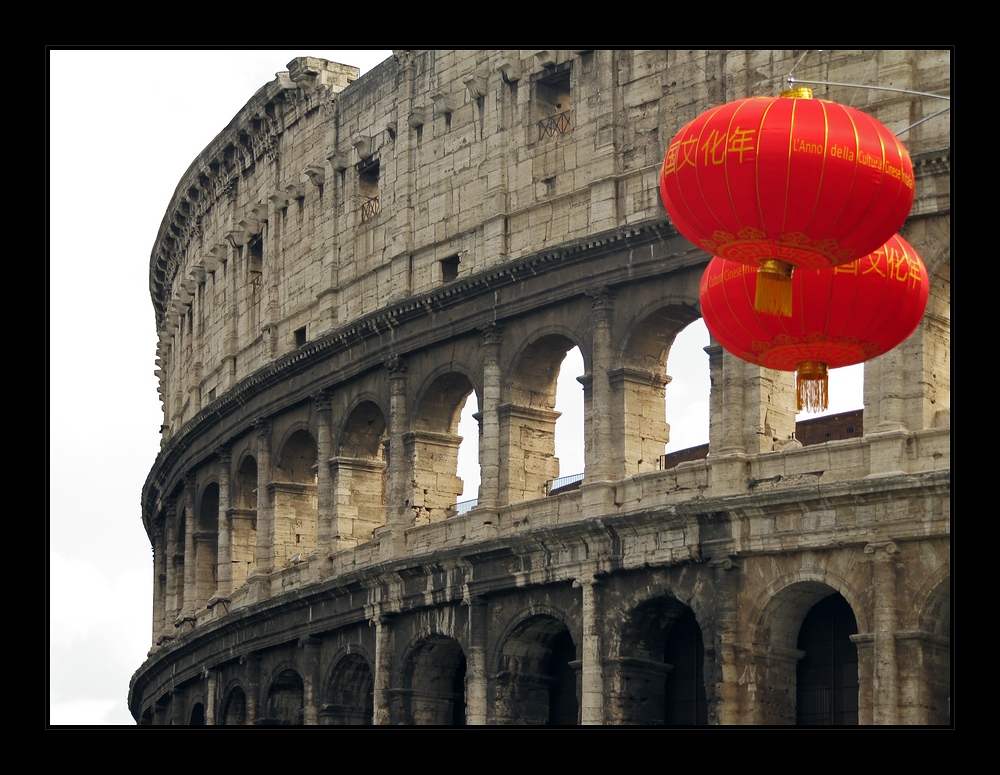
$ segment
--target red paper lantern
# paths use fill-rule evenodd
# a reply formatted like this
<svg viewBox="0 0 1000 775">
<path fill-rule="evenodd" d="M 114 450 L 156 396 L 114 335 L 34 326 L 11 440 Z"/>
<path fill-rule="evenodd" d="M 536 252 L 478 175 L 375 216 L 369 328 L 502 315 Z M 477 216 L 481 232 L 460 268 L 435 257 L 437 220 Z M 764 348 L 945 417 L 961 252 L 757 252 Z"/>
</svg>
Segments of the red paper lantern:
<svg viewBox="0 0 1000 775">
<path fill-rule="evenodd" d="M 661 196 L 667 212 L 679 232 L 709 254 L 761 268 L 761 295 L 755 306 L 759 310 L 790 315 L 788 284 L 792 267 L 816 269 L 848 263 L 876 250 L 901 228 L 915 200 L 912 164 L 905 148 L 885 126 L 867 114 L 833 102 L 811 98 L 811 90 L 799 88 L 777 97 L 754 97 L 731 102 L 701 114 L 678 133 L 668 147 L 660 177 Z"/>
<path fill-rule="evenodd" d="M 883 354 L 904 341 L 919 324 L 927 304 L 929 283 L 925 266 L 913 248 L 897 234 L 882 247 L 856 262 L 821 270 L 795 270 L 791 280 L 795 314 L 786 318 L 754 310 L 758 269 L 716 257 L 708 264 L 700 285 L 701 313 L 712 336 L 730 353 L 746 361 L 771 369 L 797 372 L 798 410 L 816 411 L 827 408 L 827 369 L 857 364 Z"/>
</svg>

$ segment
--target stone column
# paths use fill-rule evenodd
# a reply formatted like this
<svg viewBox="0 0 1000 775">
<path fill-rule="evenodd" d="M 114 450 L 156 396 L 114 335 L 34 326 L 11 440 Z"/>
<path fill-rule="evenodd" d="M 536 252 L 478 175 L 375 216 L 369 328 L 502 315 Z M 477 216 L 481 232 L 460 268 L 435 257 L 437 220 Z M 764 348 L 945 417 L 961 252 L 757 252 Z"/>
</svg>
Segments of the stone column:
<svg viewBox="0 0 1000 775">
<path fill-rule="evenodd" d="M 206 669 L 203 674 L 206 684 L 204 714 L 205 712 L 205 726 L 211 726 L 216 724 L 216 697 L 218 678 L 218 670 Z"/>
<path fill-rule="evenodd" d="M 232 593 L 233 579 L 232 536 L 232 527 L 230 519 L 231 481 L 231 454 L 229 448 L 221 448 L 217 453 L 219 460 L 219 503 L 218 526 L 217 588 L 212 601 L 219 599 L 229 599 Z"/>
<path fill-rule="evenodd" d="M 581 679 L 581 724 L 586 725 L 602 725 L 604 721 L 604 695 L 601 638 L 602 619 L 596 590 L 597 582 L 593 575 L 577 580 L 573 585 L 582 588 L 582 609 L 583 631 L 581 649 L 582 672 Z"/>
<path fill-rule="evenodd" d="M 182 547 L 178 545 L 177 529 L 178 525 L 178 507 L 176 499 L 171 499 L 167 506 L 165 519 L 166 525 L 165 557 L 164 561 L 166 578 L 166 587 L 163 635 L 172 637 L 176 621 L 180 615 L 181 599 L 178 598 L 178 592 L 183 590 L 182 581 L 183 569 L 178 570 L 178 565 L 183 565 L 183 556 Z"/>
<path fill-rule="evenodd" d="M 391 618 L 383 615 L 377 615 L 372 621 L 376 627 L 375 640 L 374 690 L 373 695 L 373 725 L 391 725 L 390 708 L 390 695 L 392 662 L 391 653 Z"/>
<path fill-rule="evenodd" d="M 186 692 L 184 689 L 175 688 L 171 693 L 170 714 L 169 724 L 173 726 L 187 726 L 189 719 L 185 716 Z"/>
<path fill-rule="evenodd" d="M 479 457 L 481 472 L 481 479 L 478 496 L 478 506 L 492 508 L 502 505 L 505 501 L 501 500 L 500 483 L 500 470 L 502 463 L 500 456 L 500 429 L 499 408 L 501 400 L 502 375 L 500 365 L 500 354 L 503 337 L 503 326 L 495 323 L 491 323 L 480 327 L 483 358 L 483 404 L 480 408 L 480 428 Z"/>
<path fill-rule="evenodd" d="M 241 663 L 245 664 L 245 675 L 247 684 L 246 693 L 246 724 L 251 726 L 256 724 L 259 714 L 260 684 L 260 658 L 259 654 L 254 653 L 240 659 Z"/>
<path fill-rule="evenodd" d="M 466 655 L 467 686 L 466 701 L 466 723 L 471 726 L 487 725 L 487 645 L 488 603 L 483 597 L 475 596 L 469 601 L 470 641 L 469 649 Z"/>
<path fill-rule="evenodd" d="M 303 725 L 308 726 L 315 726 L 319 725 L 320 685 L 320 651 L 321 641 L 318 637 L 309 636 L 301 639 L 300 644 L 304 652 L 302 665 L 303 683 Z"/>
<path fill-rule="evenodd" d="M 167 582 L 168 577 L 167 572 L 168 563 L 164 529 L 158 521 L 153 525 L 153 562 L 154 584 L 151 643 L 156 645 L 162 635 L 166 634 L 165 626 L 166 618 Z"/>
<path fill-rule="evenodd" d="M 706 670 L 706 690 L 714 682 L 714 703 L 709 693 L 708 723 L 729 726 L 741 723 L 739 707 L 739 666 L 737 658 L 738 616 L 737 606 L 738 596 L 739 567 L 732 557 L 711 558 L 708 565 L 713 568 L 714 598 L 717 602 L 714 640 L 715 654 L 711 671 Z"/>
<path fill-rule="evenodd" d="M 185 519 L 184 563 L 184 592 L 181 618 L 194 620 L 196 614 L 197 592 L 196 584 L 197 580 L 197 570 L 195 540 L 197 525 L 194 508 L 195 497 L 196 479 L 193 474 L 185 474 L 184 479 L 184 488 L 183 492 Z"/>
<path fill-rule="evenodd" d="M 613 295 L 605 286 L 587 290 L 587 295 L 592 298 L 592 341 L 590 434 L 592 438 L 590 449 L 591 453 L 585 462 L 585 479 L 588 484 L 615 479 L 610 468 L 614 456 L 612 395 L 609 374 L 612 370 L 614 353 L 612 348 L 611 321 L 613 309 Z"/>
<path fill-rule="evenodd" d="M 873 568 L 874 625 L 873 630 L 873 678 L 872 683 L 873 717 L 872 722 L 877 725 L 893 725 L 898 723 L 897 680 L 897 668 L 895 642 L 898 604 L 896 582 L 896 556 L 899 547 L 892 542 L 866 545 L 864 551 L 872 556 Z"/>
<path fill-rule="evenodd" d="M 339 530 L 336 522 L 334 488 L 333 478 L 329 462 L 333 456 L 333 448 L 331 420 L 331 400 L 328 393 L 321 391 L 313 396 L 317 417 L 317 499 L 318 521 L 318 546 L 320 558 L 325 558 L 339 548 Z"/>
<path fill-rule="evenodd" d="M 272 571 L 273 531 L 273 508 L 270 484 L 272 473 L 271 448 L 271 425 L 266 419 L 259 419 L 254 422 L 257 433 L 257 469 L 258 479 L 256 553 L 256 566 L 249 579 L 253 579 L 268 575 Z"/>
<path fill-rule="evenodd" d="M 412 490 L 412 466 L 406 454 L 404 441 L 408 426 L 406 365 L 402 357 L 394 356 L 384 363 L 389 372 L 390 400 L 390 412 L 388 432 L 387 491 L 387 502 L 386 529 L 382 534 L 381 550 L 383 558 L 393 557 L 403 549 L 403 531 L 412 524 L 413 515 L 411 502 Z"/>
</svg>

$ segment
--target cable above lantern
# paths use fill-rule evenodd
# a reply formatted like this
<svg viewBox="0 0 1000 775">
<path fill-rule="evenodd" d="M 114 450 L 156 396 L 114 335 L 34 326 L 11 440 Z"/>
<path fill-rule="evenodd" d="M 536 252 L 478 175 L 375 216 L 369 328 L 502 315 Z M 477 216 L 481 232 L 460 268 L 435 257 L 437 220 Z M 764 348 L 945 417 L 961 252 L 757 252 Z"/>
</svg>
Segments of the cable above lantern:
<svg viewBox="0 0 1000 775">
<path fill-rule="evenodd" d="M 899 140 L 878 120 L 851 107 L 813 98 L 809 88 L 799 87 L 775 97 L 752 97 L 731 102 L 705 112 L 681 129 L 670 143 L 660 173 L 660 190 L 664 205 L 677 231 L 708 253 L 759 269 L 755 310 L 787 316 L 792 312 L 789 281 L 793 268 L 816 269 L 847 264 L 876 250 L 903 226 L 914 201 L 914 176 L 909 154 Z"/>
</svg>

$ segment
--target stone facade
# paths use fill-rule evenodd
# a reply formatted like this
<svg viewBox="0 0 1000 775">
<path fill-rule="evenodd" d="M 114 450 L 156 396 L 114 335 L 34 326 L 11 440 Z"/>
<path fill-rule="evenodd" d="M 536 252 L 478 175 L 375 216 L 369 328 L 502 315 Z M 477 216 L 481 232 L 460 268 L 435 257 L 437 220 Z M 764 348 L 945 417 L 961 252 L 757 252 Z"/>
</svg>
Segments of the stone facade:
<svg viewBox="0 0 1000 775">
<path fill-rule="evenodd" d="M 152 251 L 149 277 L 159 336 L 157 366 L 164 416 L 162 448 L 142 492 L 142 517 L 154 550 L 153 648 L 131 681 L 130 708 L 142 724 L 786 724 L 803 723 L 942 724 L 950 721 L 950 124 L 939 100 L 898 91 L 815 85 L 816 96 L 853 104 L 901 134 L 914 160 L 918 196 L 904 233 L 931 273 L 931 300 L 920 328 L 899 348 L 865 365 L 865 408 L 845 432 L 823 425 L 804 444 L 796 440 L 793 377 L 740 362 L 713 344 L 707 348 L 712 385 L 708 456 L 664 463 L 672 406 L 663 407 L 671 343 L 698 316 L 698 283 L 708 257 L 676 233 L 659 203 L 658 174 L 667 143 L 682 125 L 713 104 L 782 90 L 786 78 L 948 94 L 949 51 L 401 50 L 361 79 L 353 67 L 300 57 L 261 90 L 191 165 L 177 187 Z M 578 486 L 551 489 L 560 467 L 553 451 L 555 381 L 563 356 L 578 345 L 585 361 L 585 472 Z M 458 509 L 457 418 L 472 393 L 478 402 L 480 487 L 476 504 Z"/>
</svg>

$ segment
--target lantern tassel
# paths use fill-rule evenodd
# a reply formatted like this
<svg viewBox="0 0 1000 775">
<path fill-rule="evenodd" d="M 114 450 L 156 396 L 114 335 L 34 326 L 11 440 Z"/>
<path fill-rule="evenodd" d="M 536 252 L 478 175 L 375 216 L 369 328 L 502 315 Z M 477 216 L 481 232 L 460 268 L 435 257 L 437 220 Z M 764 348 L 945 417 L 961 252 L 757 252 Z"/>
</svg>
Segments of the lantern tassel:
<svg viewBox="0 0 1000 775">
<path fill-rule="evenodd" d="M 828 409 L 828 364 L 820 362 L 810 361 L 798 364 L 796 391 L 798 411 L 816 412 Z"/>
<path fill-rule="evenodd" d="M 792 265 L 778 260 L 769 259 L 761 262 L 757 272 L 754 305 L 755 311 L 782 317 L 792 317 Z"/>
</svg>

